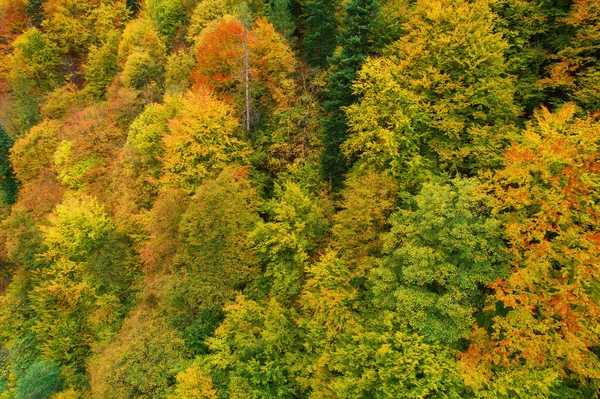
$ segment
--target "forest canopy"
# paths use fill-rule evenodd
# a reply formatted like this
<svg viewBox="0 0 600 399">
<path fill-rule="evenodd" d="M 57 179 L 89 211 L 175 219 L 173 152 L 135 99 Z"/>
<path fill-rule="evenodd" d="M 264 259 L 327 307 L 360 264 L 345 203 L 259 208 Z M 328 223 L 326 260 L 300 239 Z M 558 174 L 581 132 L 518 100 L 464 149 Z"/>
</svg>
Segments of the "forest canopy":
<svg viewBox="0 0 600 399">
<path fill-rule="evenodd" d="M 0 399 L 129 399 L 319 398 L 594 399 L 600 395 L 600 3 L 589 0 L 0 0 Z"/>
</svg>

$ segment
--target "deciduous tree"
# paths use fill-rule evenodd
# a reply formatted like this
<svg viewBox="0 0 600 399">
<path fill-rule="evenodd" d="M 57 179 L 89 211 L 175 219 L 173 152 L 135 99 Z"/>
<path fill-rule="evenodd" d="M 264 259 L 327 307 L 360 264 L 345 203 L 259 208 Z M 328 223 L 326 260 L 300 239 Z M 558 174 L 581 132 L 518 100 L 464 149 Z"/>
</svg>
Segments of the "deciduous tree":
<svg viewBox="0 0 600 399">
<path fill-rule="evenodd" d="M 494 210 L 502 220 L 511 260 L 512 274 L 491 284 L 494 294 L 490 297 L 488 311 L 496 312 L 491 330 L 481 327 L 474 329 L 471 338 L 472 344 L 462 361 L 467 381 L 479 390 L 484 389 L 498 397 L 548 397 L 551 388 L 565 379 L 598 390 L 600 378 L 600 361 L 597 353 L 600 310 L 598 296 L 600 279 L 599 258 L 598 175 L 600 170 L 597 134 L 598 122 L 592 118 L 578 119 L 574 117 L 575 108 L 571 103 L 552 115 L 547 109 L 540 110 L 519 141 L 512 144 L 505 152 L 503 169 L 493 176 Z"/>
</svg>

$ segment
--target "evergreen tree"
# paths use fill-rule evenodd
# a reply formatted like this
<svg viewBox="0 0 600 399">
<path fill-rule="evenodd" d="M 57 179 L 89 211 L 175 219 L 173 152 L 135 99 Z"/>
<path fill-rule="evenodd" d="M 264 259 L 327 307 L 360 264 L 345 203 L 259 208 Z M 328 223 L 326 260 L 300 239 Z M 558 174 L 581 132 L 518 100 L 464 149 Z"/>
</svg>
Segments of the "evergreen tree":
<svg viewBox="0 0 600 399">
<path fill-rule="evenodd" d="M 327 67 L 328 59 L 334 52 L 336 45 L 336 34 L 338 25 L 337 12 L 338 0 L 303 0 L 301 4 L 304 15 L 304 34 L 303 39 L 304 55 L 309 65 L 323 68 Z"/>
<path fill-rule="evenodd" d="M 267 9 L 265 13 L 269 21 L 274 27 L 287 41 L 290 45 L 295 43 L 293 35 L 296 28 L 296 22 L 291 10 L 292 6 L 291 0 L 271 0 L 268 5 Z"/>
<path fill-rule="evenodd" d="M 331 64 L 325 94 L 324 108 L 329 114 L 326 118 L 323 125 L 324 132 L 323 143 L 324 147 L 323 162 L 323 175 L 332 182 L 334 187 L 339 187 L 343 175 L 347 170 L 348 166 L 345 158 L 340 149 L 347 137 L 347 121 L 343 108 L 349 106 L 355 102 L 357 97 L 353 92 L 352 85 L 363 62 L 372 53 L 374 40 L 373 36 L 379 11 L 378 0 L 349 0 L 344 7 L 344 15 L 339 37 L 339 45 L 341 49 L 331 59 Z"/>
<path fill-rule="evenodd" d="M 16 199 L 17 190 L 18 186 L 9 159 L 9 151 L 13 144 L 13 140 L 4 130 L 0 125 L 0 204 L 12 204 Z"/>
<path fill-rule="evenodd" d="M 43 5 L 46 0 L 28 0 L 27 10 L 27 14 L 30 21 L 32 25 L 39 28 L 43 19 Z"/>
</svg>

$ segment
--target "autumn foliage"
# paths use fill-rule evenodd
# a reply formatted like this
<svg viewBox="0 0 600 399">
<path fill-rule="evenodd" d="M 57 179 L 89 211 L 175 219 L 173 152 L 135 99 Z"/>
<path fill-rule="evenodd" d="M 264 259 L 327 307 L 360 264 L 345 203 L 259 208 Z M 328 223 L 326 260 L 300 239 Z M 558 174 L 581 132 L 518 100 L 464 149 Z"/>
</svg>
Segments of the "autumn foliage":
<svg viewBox="0 0 600 399">
<path fill-rule="evenodd" d="M 0 0 L 0 399 L 164 399 L 221 398 L 592 399 L 600 396 L 600 95 L 600 8 L 598 1 L 493 0 Z"/>
</svg>

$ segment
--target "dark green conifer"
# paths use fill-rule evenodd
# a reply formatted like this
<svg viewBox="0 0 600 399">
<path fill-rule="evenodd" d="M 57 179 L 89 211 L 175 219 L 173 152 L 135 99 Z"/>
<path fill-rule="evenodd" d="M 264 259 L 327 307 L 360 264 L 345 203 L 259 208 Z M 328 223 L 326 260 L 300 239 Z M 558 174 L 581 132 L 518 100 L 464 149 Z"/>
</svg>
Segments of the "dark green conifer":
<svg viewBox="0 0 600 399">
<path fill-rule="evenodd" d="M 334 187 L 339 186 L 342 176 L 348 169 L 347 161 L 340 151 L 340 146 L 345 140 L 347 136 L 347 123 L 343 108 L 355 103 L 356 97 L 351 87 L 363 62 L 373 49 L 373 35 L 379 10 L 378 0 L 351 0 L 344 5 L 345 12 L 339 37 L 339 44 L 341 48 L 331 59 L 331 67 L 325 94 L 324 108 L 329 113 L 328 117 L 324 122 L 324 151 L 322 163 L 324 177 L 331 181 Z"/>
<path fill-rule="evenodd" d="M 328 59 L 334 52 L 336 45 L 336 39 L 337 23 L 336 12 L 337 0 L 304 0 L 302 3 L 302 10 L 305 16 L 304 23 L 304 37 L 303 41 L 305 57 L 310 66 L 326 67 Z"/>
<path fill-rule="evenodd" d="M 9 151 L 12 146 L 13 142 L 12 138 L 5 132 L 0 125 L 0 204 L 3 203 L 11 204 L 15 202 L 17 191 L 17 182 L 14 176 L 8 156 L 9 156 Z"/>
</svg>

